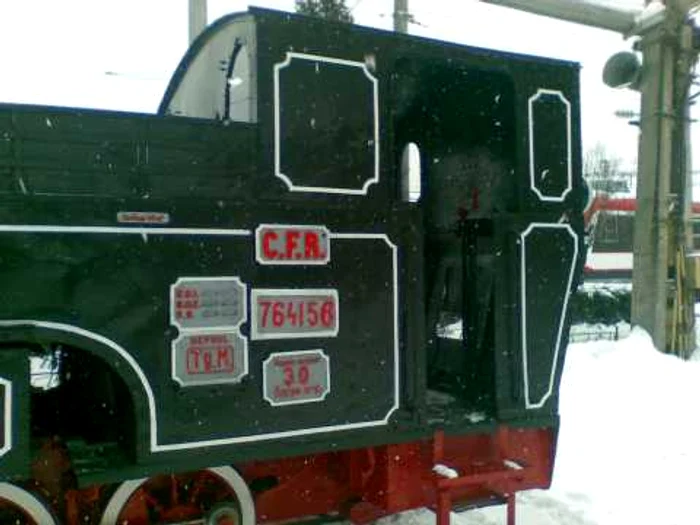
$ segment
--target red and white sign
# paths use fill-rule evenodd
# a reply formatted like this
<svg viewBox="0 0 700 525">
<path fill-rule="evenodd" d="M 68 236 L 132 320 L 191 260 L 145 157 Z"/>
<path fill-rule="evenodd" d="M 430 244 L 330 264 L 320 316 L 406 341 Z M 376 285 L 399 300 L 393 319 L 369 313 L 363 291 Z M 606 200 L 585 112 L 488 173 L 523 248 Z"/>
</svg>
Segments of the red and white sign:
<svg viewBox="0 0 700 525">
<path fill-rule="evenodd" d="M 239 382 L 247 373 L 247 340 L 236 331 L 230 332 L 202 333 L 183 335 L 174 341 L 172 347 L 172 353 L 173 379 L 183 386 L 204 385 Z"/>
<path fill-rule="evenodd" d="M 263 363 L 264 398 L 273 406 L 279 406 L 323 401 L 330 392 L 330 374 L 329 359 L 320 349 L 294 352 L 276 353 L 270 355 Z"/>
<path fill-rule="evenodd" d="M 230 373 L 235 370 L 234 363 L 234 346 L 225 334 L 215 334 L 213 335 L 201 335 L 189 336 L 186 348 L 186 374 L 191 375 L 221 373 Z"/>
<path fill-rule="evenodd" d="M 265 339 L 297 338 L 312 337 L 337 337 L 339 328 L 339 301 L 337 289 L 253 289 L 251 293 L 252 314 L 251 337 L 256 340 Z"/>
<path fill-rule="evenodd" d="M 246 285 L 237 277 L 181 277 L 171 288 L 170 308 L 171 323 L 181 330 L 189 330 L 219 328 L 234 328 L 246 321 Z"/>
<path fill-rule="evenodd" d="M 256 230 L 256 258 L 258 263 L 268 265 L 323 265 L 328 263 L 330 259 L 330 233 L 324 226 L 302 226 L 267 224 L 261 224 Z"/>
<path fill-rule="evenodd" d="M 121 211 L 117 213 L 117 222 L 128 224 L 166 224 L 170 223 L 170 217 L 168 213 L 160 212 L 139 212 Z"/>
</svg>

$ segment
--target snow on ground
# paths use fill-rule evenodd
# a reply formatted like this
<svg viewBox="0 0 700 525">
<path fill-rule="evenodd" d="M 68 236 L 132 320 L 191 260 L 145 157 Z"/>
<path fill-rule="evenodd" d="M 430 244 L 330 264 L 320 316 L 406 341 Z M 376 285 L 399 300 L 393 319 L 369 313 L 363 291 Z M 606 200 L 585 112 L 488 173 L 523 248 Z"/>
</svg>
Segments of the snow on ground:
<svg viewBox="0 0 700 525">
<path fill-rule="evenodd" d="M 647 334 L 636 328 L 624 340 L 577 343 L 569 346 L 560 395 L 561 428 L 553 482 L 549 491 L 531 491 L 518 495 L 517 525 L 686 525 L 699 522 L 697 478 L 700 471 L 700 414 L 696 407 L 700 401 L 700 358 L 686 362 L 658 352 Z M 504 506 L 453 514 L 452 523 L 458 525 L 506 525 Z M 434 515 L 428 510 L 417 510 L 382 520 L 384 525 L 399 522 L 403 525 L 426 525 L 434 523 Z"/>
<path fill-rule="evenodd" d="M 586 280 L 579 286 L 579 290 L 586 293 L 591 294 L 593 293 L 610 294 L 617 292 L 631 292 L 631 282 L 628 280 L 614 280 Z"/>
</svg>

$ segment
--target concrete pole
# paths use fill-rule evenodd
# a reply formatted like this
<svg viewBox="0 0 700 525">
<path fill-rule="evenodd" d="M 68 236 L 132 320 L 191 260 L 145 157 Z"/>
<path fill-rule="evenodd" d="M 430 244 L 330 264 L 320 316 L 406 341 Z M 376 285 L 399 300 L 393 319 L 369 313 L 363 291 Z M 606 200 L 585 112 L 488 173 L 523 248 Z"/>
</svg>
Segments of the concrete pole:
<svg viewBox="0 0 700 525">
<path fill-rule="evenodd" d="M 677 33 L 677 49 L 674 93 L 675 105 L 674 153 L 670 187 L 674 205 L 672 217 L 673 226 L 672 253 L 674 257 L 671 262 L 671 276 L 674 277 L 672 310 L 669 315 L 673 322 L 667 350 L 687 359 L 695 348 L 694 325 L 694 311 L 695 293 L 691 273 L 692 269 L 686 257 L 691 250 L 692 240 L 692 227 L 690 221 L 692 214 L 692 168 L 689 107 L 688 98 L 692 80 L 691 73 L 697 58 L 697 53 L 693 48 L 693 31 L 690 25 L 681 21 L 681 25 Z"/>
<path fill-rule="evenodd" d="M 408 0 L 395 0 L 394 5 L 394 31 L 402 33 L 408 33 L 408 24 L 410 19 L 410 15 L 408 9 Z"/>
<path fill-rule="evenodd" d="M 641 326 L 650 333 L 657 348 L 664 351 L 666 347 L 666 324 L 668 293 L 670 184 L 673 155 L 672 141 L 674 128 L 674 38 L 669 38 L 668 23 L 664 23 L 647 33 L 641 40 L 643 56 L 641 119 L 641 131 L 639 145 L 639 163 L 637 189 L 637 208 L 635 216 L 632 303 L 632 324 Z"/>
<path fill-rule="evenodd" d="M 207 24 L 207 0 L 189 0 L 189 43 L 191 44 L 204 29 Z"/>
<path fill-rule="evenodd" d="M 658 349 L 687 357 L 694 348 L 694 292 L 686 261 L 690 238 L 689 220 L 692 197 L 689 156 L 688 97 L 691 79 L 691 72 L 697 56 L 692 45 L 692 29 L 685 20 L 688 6 L 668 0 L 665 22 L 642 36 L 641 49 L 644 55 L 641 90 L 642 94 L 641 131 L 639 147 L 639 165 L 635 222 L 632 303 L 632 323 L 647 329 Z"/>
</svg>

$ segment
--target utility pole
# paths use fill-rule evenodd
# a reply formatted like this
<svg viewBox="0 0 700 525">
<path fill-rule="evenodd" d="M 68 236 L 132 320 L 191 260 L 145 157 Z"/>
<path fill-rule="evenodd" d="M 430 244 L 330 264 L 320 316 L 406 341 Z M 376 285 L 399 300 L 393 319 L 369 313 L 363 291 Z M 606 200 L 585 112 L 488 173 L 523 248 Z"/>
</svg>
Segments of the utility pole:
<svg viewBox="0 0 700 525">
<path fill-rule="evenodd" d="M 672 164 L 670 187 L 672 207 L 671 212 L 671 233 L 674 237 L 670 244 L 676 251 L 670 253 L 671 260 L 669 276 L 672 281 L 672 300 L 669 313 L 670 317 L 667 351 L 688 359 L 695 348 L 695 317 L 694 312 L 695 294 L 692 268 L 698 260 L 689 258 L 692 247 L 692 172 L 690 114 L 690 90 L 693 83 L 693 69 L 698 57 L 694 42 L 694 30 L 691 22 L 686 20 L 688 11 L 693 5 L 686 6 L 682 0 L 675 7 L 681 17 L 677 34 L 674 61 L 675 68 L 674 85 L 674 125 L 672 141 Z"/>
<path fill-rule="evenodd" d="M 189 0 L 189 43 L 192 44 L 199 34 L 203 31 L 207 24 L 207 0 Z"/>
<path fill-rule="evenodd" d="M 402 33 L 408 33 L 408 26 L 410 19 L 410 15 L 408 9 L 408 0 L 394 0 L 394 31 Z"/>
<path fill-rule="evenodd" d="M 693 326 L 693 290 L 685 268 L 689 234 L 689 212 L 691 205 L 689 152 L 688 93 L 692 68 L 697 58 L 697 53 L 693 48 L 692 30 L 687 19 L 688 12 L 699 4 L 699 0 L 666 0 L 663 5 L 657 1 L 646 0 L 646 9 L 634 11 L 613 8 L 588 0 L 481 0 L 487 2 L 582 24 L 620 32 L 626 36 L 639 36 L 638 49 L 644 54 L 639 87 L 642 97 L 641 107 L 637 201 L 635 217 L 632 304 L 632 323 L 641 326 L 650 333 L 657 348 L 686 357 L 694 347 Z"/>
<path fill-rule="evenodd" d="M 694 290 L 687 267 L 691 234 L 689 217 L 692 203 L 691 167 L 689 161 L 690 143 L 688 105 L 691 72 L 697 58 L 693 45 L 693 31 L 686 17 L 693 4 L 684 0 L 666 0 L 663 22 L 641 33 L 638 45 L 643 55 L 643 66 L 641 78 L 641 110 L 637 186 L 637 207 L 635 212 L 632 305 L 632 323 L 648 330 L 658 349 L 687 358 L 694 349 Z"/>
<path fill-rule="evenodd" d="M 640 44 L 643 57 L 643 68 L 641 88 L 641 132 L 639 141 L 636 206 L 635 216 L 631 322 L 645 328 L 653 338 L 655 346 L 663 351 L 666 347 L 668 285 L 669 254 L 671 217 L 670 184 L 673 159 L 672 144 L 675 117 L 674 110 L 674 40 L 668 37 L 674 26 L 668 16 L 663 23 L 643 35 Z"/>
</svg>

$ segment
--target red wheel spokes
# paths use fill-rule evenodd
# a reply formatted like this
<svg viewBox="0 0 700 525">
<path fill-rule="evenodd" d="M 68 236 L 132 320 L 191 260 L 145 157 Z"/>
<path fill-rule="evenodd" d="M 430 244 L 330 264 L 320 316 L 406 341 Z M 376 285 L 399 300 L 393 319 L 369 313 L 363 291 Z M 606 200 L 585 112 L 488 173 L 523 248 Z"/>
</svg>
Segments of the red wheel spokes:
<svg viewBox="0 0 700 525">
<path fill-rule="evenodd" d="M 170 501 L 172 506 L 178 506 L 179 502 L 178 485 L 178 481 L 175 475 L 171 473 L 170 478 Z"/>
<path fill-rule="evenodd" d="M 226 482 L 210 472 L 203 471 L 190 474 L 157 476 L 147 481 L 132 494 L 119 513 L 119 523 L 127 519 L 130 525 L 149 524 L 151 519 L 156 519 L 162 523 L 168 523 L 191 519 L 204 518 L 208 509 L 218 501 L 235 500 L 237 495 Z"/>
<path fill-rule="evenodd" d="M 192 486 L 190 490 L 189 503 L 194 506 L 199 499 L 200 493 L 205 489 L 207 484 L 205 476 L 200 475 L 195 478 L 192 482 Z"/>
<path fill-rule="evenodd" d="M 143 491 L 142 493 L 142 497 L 145 502 L 147 507 L 154 510 L 158 514 L 162 514 L 163 508 L 158 500 L 150 493 Z M 139 489 L 142 490 L 144 489 Z"/>
</svg>

